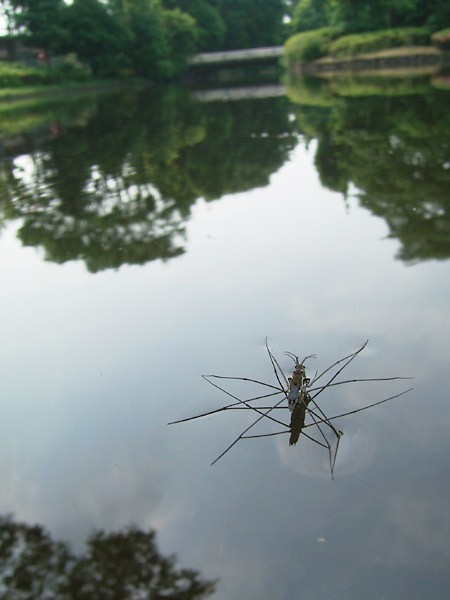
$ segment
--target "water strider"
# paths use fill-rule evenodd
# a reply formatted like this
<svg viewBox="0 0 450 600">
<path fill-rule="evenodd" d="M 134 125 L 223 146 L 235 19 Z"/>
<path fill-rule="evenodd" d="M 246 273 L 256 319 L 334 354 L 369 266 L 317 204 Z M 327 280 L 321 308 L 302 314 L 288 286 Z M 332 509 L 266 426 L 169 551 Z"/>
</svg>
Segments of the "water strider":
<svg viewBox="0 0 450 600">
<path fill-rule="evenodd" d="M 333 479 L 339 442 L 343 432 L 335 428 L 332 422 L 336 419 L 363 411 L 408 393 L 411 388 L 360 408 L 333 416 L 328 418 L 315 399 L 327 389 L 336 386 L 358 382 L 373 382 L 412 379 L 408 377 L 397 377 L 354 379 L 336 381 L 339 375 L 367 346 L 368 340 L 356 351 L 336 361 L 319 374 L 315 374 L 313 378 L 308 377 L 306 373 L 305 361 L 316 356 L 311 354 L 300 361 L 296 355 L 290 352 L 284 352 L 295 362 L 291 376 L 287 378 L 270 348 L 266 338 L 266 348 L 278 386 L 250 378 L 213 375 L 201 375 L 206 381 L 236 401 L 220 408 L 169 423 L 173 424 L 185 422 L 228 410 L 250 410 L 258 414 L 257 418 L 239 434 L 211 464 L 213 465 L 241 440 L 267 437 L 289 433 L 289 445 L 293 446 L 297 443 L 301 434 L 328 451 L 331 475 Z M 242 381 L 252 383 L 268 388 L 270 392 L 245 399 L 238 397 L 213 380 Z M 248 433 L 264 418 L 282 427 L 282 429 L 270 433 L 254 434 Z M 289 410 L 291 415 L 289 424 L 275 417 L 272 413 L 278 410 Z M 327 373 L 331 375 L 323 385 L 316 385 Z M 281 399 L 272 404 L 268 403 L 269 398 L 275 398 L 280 395 Z M 315 427 L 316 435 L 304 430 Z M 264 405 L 256 405 L 261 400 L 267 401 Z M 309 416 L 309 423 L 304 423 Z"/>
</svg>

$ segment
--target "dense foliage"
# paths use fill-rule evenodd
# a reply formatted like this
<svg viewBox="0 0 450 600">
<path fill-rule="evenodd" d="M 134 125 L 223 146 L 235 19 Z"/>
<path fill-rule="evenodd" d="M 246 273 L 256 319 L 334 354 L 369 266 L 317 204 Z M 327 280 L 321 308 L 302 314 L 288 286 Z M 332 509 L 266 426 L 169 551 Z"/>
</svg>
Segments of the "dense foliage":
<svg viewBox="0 0 450 600">
<path fill-rule="evenodd" d="M 95 75 L 130 73 L 154 79 L 170 78 L 182 71 L 187 57 L 195 52 L 237 48 L 268 46 L 283 43 L 283 17 L 286 9 L 283 0 L 76 0 L 69 4 L 61 0 L 0 0 L 0 6 L 7 19 L 10 32 L 24 37 L 26 42 L 49 51 L 56 56 L 72 52 L 89 67 Z"/>
<path fill-rule="evenodd" d="M 321 28 L 327 26 L 339 27 L 344 33 L 355 33 L 402 27 L 427 26 L 433 29 L 447 26 L 450 22 L 450 4 L 447 0 L 316 0 L 300 0 L 294 2 L 291 14 L 292 18 L 291 24 L 293 33 Z"/>
<path fill-rule="evenodd" d="M 339 35 L 339 30 L 332 27 L 321 27 L 321 28 L 309 31 L 306 31 L 291 37 L 286 43 L 285 47 L 286 51 L 286 61 L 288 66 L 294 65 L 298 62 L 306 62 L 311 61 L 325 54 L 328 50 L 329 43 Z"/>
<path fill-rule="evenodd" d="M 0 7 L 7 20 L 10 33 L 23 36 L 28 43 L 49 51 L 54 55 L 73 53 L 90 68 L 95 75 L 135 74 L 155 80 L 172 78 L 185 68 L 187 57 L 196 52 L 212 51 L 278 45 L 290 34 L 330 28 L 345 35 L 404 27 L 424 27 L 434 31 L 448 26 L 450 21 L 450 6 L 447 0 L 360 0 L 252 0 L 75 0 L 69 3 L 65 0 L 0 0 Z M 317 54 L 317 48 L 313 48 L 306 53 Z"/>
<path fill-rule="evenodd" d="M 159 0 L 109 0 L 105 2 L 98 0 L 75 0 L 69 5 L 63 0 L 1 0 L 2 8 L 7 17 L 11 33 L 22 36 L 27 43 L 47 50 L 54 55 L 73 53 L 91 69 L 94 75 L 133 74 L 154 79 L 162 79 L 174 76 L 184 68 L 185 58 L 195 51 L 198 29 L 195 19 L 177 8 L 171 9 L 164 7 Z"/>
<path fill-rule="evenodd" d="M 300 0 L 293 6 L 290 27 L 292 35 L 286 43 L 286 63 L 291 73 L 295 72 L 298 65 L 326 55 L 339 56 L 349 56 L 402 46 L 429 45 L 432 39 L 435 45 L 444 48 L 435 37 L 429 38 L 435 28 L 450 24 L 450 5 L 447 1 L 405 0 L 367 0 L 355 2 L 354 0 Z"/>
</svg>

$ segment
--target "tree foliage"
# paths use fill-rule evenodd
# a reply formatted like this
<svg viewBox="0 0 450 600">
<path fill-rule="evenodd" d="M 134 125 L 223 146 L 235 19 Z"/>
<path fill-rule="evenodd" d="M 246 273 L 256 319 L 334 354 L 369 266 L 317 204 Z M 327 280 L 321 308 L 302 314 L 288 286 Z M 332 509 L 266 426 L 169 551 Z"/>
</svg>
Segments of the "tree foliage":
<svg viewBox="0 0 450 600">
<path fill-rule="evenodd" d="M 105 5 L 95 0 L 74 0 L 72 4 L 67 7 L 67 20 L 70 37 L 70 42 L 66 50 L 73 50 L 82 61 L 88 63 L 95 74 L 113 74 L 130 63 L 125 49 L 131 41 L 130 33 L 122 21 L 108 11 Z"/>
<path fill-rule="evenodd" d="M 21 33 L 30 44 L 49 50 L 55 54 L 76 53 L 79 59 L 89 66 L 95 75 L 113 75 L 131 71 L 138 75 L 155 80 L 168 78 L 178 73 L 183 66 L 186 56 L 195 52 L 195 42 L 199 33 L 195 19 L 179 10 L 168 10 L 157 0 L 74 0 L 70 5 L 61 0 L 3 0 L 3 12 L 7 15 L 12 29 Z"/>
<path fill-rule="evenodd" d="M 450 6 L 447 0 L 301 0 L 292 3 L 287 0 L 74 0 L 70 5 L 63 0 L 0 0 L 11 31 L 21 32 L 30 43 L 57 54 L 74 52 L 97 74 L 117 74 L 130 71 L 140 76 L 156 79 L 172 77 L 183 69 L 186 57 L 195 52 L 269 46 L 281 44 L 287 32 L 284 22 L 285 14 L 290 11 L 292 19 L 290 33 L 315 30 L 331 26 L 347 33 L 365 32 L 398 27 L 423 26 L 438 29 L 448 26 L 450 22 Z"/>
<path fill-rule="evenodd" d="M 292 13 L 292 31 L 297 32 L 319 28 L 329 25 L 342 28 L 345 33 L 353 33 L 400 27 L 417 26 L 444 27 L 450 23 L 450 6 L 447 0 L 299 0 L 293 4 Z"/>
<path fill-rule="evenodd" d="M 331 7 L 331 17 L 335 22 L 343 27 L 346 32 L 353 32 L 372 31 L 414 24 L 414 12 L 421 0 L 366 0 L 362 1 L 340 0 L 333 0 Z"/>
<path fill-rule="evenodd" d="M 24 33 L 32 44 L 43 48 L 53 52 L 58 53 L 65 47 L 69 40 L 69 34 L 67 26 L 67 6 L 63 0 L 29 0 L 8 0 L 2 3 L 4 6 L 4 11 L 8 17 L 11 28 Z"/>
<path fill-rule="evenodd" d="M 234 49 L 277 45 L 283 42 L 283 17 L 285 13 L 285 4 L 280 0 L 217 0 L 218 8 L 226 27 L 224 45 L 225 49 Z"/>
<path fill-rule="evenodd" d="M 178 9 L 190 15 L 195 21 L 197 29 L 197 37 L 196 50 L 201 52 L 206 51 L 217 51 L 223 48 L 226 27 L 222 17 L 216 5 L 206 0 L 164 0 L 164 6 L 170 9 Z"/>
<path fill-rule="evenodd" d="M 299 0 L 294 6 L 292 14 L 292 21 L 291 26 L 294 32 L 299 32 L 317 29 L 327 26 L 329 24 L 328 5 L 328 0 Z"/>
</svg>

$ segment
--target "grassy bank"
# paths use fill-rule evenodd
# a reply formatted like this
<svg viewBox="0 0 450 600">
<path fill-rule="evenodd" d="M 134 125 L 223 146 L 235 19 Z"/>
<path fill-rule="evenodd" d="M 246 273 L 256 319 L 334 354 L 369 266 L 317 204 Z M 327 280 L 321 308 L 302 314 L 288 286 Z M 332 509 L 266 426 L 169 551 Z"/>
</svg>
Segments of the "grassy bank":
<svg viewBox="0 0 450 600">
<path fill-rule="evenodd" d="M 73 95 L 82 95 L 92 93 L 106 93 L 112 91 L 134 87 L 142 87 L 146 85 L 142 80 L 93 80 L 91 81 L 82 83 L 70 82 L 59 84 L 42 85 L 38 86 L 10 87 L 0 88 L 0 103 L 23 102 L 47 98 L 62 100 L 66 97 L 73 97 Z"/>
<path fill-rule="evenodd" d="M 429 64 L 438 63 L 445 47 L 443 41 L 446 37 L 446 30 L 432 34 L 427 28 L 401 28 L 347 35 L 342 35 L 338 29 L 328 27 L 300 33 L 289 38 L 285 44 L 285 64 L 289 72 L 294 75 L 303 69 L 305 65 L 317 65 L 322 71 L 337 65 L 350 68 L 359 63 L 360 67 L 368 69 L 382 67 L 390 62 L 393 67 L 402 67 L 409 62 L 405 59 L 413 56 L 412 65 L 420 62 L 419 56 L 424 56 L 424 62 Z"/>
<path fill-rule="evenodd" d="M 73 60 L 66 60 L 57 66 L 34 68 L 15 63 L 0 63 L 0 102 L 14 102 L 28 99 L 49 97 L 62 99 L 66 96 L 71 96 L 75 94 L 98 93 L 111 91 L 124 88 L 141 86 L 145 85 L 145 81 L 135 78 L 127 78 L 116 80 L 94 79 L 86 69 Z"/>
</svg>

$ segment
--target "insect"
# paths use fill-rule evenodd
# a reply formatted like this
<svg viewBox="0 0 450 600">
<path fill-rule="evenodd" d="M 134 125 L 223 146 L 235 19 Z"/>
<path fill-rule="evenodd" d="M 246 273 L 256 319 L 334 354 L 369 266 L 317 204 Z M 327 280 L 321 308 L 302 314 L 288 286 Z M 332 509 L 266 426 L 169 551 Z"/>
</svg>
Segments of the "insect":
<svg viewBox="0 0 450 600">
<path fill-rule="evenodd" d="M 294 363 L 291 376 L 287 378 L 270 348 L 266 338 L 266 349 L 278 386 L 258 380 L 245 377 L 236 377 L 216 375 L 201 375 L 205 380 L 236 401 L 216 409 L 169 423 L 173 424 L 185 422 L 229 410 L 249 410 L 258 415 L 255 420 L 240 433 L 210 465 L 215 464 L 241 440 L 268 437 L 289 433 L 289 445 L 294 447 L 302 435 L 328 451 L 331 477 L 334 478 L 334 468 L 340 441 L 343 432 L 335 427 L 332 421 L 350 415 L 363 411 L 408 393 L 412 388 L 354 410 L 342 413 L 328 418 L 315 399 L 328 388 L 356 382 L 373 382 L 412 379 L 408 377 L 394 377 L 336 380 L 342 372 L 367 346 L 368 340 L 356 351 L 336 361 L 319 374 L 315 373 L 311 379 L 306 373 L 305 361 L 315 358 L 315 354 L 307 356 L 300 361 L 296 355 L 290 352 L 284 352 Z M 243 399 L 234 394 L 218 383 L 219 380 L 239 381 L 252 383 L 267 389 L 266 393 Z M 272 432 L 255 434 L 250 431 L 264 419 L 281 427 Z M 289 424 L 274 416 L 276 411 L 290 411 L 290 419 Z M 268 400 L 278 396 L 282 397 L 273 404 Z M 324 378 L 326 382 L 318 384 Z"/>
</svg>

